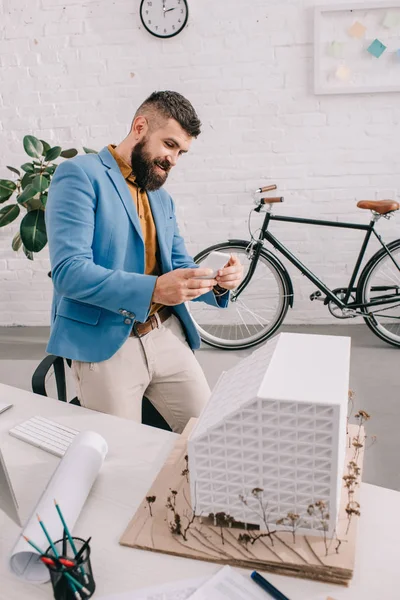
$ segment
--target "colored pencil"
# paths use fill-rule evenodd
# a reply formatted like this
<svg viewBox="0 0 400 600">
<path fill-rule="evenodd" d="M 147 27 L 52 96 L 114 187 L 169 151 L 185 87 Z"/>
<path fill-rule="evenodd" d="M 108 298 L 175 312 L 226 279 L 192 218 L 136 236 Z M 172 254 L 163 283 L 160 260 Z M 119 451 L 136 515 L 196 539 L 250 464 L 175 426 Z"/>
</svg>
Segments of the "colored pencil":
<svg viewBox="0 0 400 600">
<path fill-rule="evenodd" d="M 89 596 L 91 595 L 89 591 L 77 580 L 68 573 L 63 571 L 64 567 L 62 571 L 66 578 L 68 579 L 72 586 L 76 587 L 85 594 Z M 44 524 L 39 515 L 37 515 L 38 520 L 41 527 L 51 547 L 56 558 L 58 559 L 59 555 L 57 550 Z"/>
<path fill-rule="evenodd" d="M 75 596 L 76 600 L 82 600 L 82 599 L 76 587 L 73 582 L 74 578 L 70 576 L 72 580 L 68 580 L 68 582 Z M 31 545 L 41 556 L 42 557 L 47 555 L 31 540 L 25 536 L 23 536 L 27 543 Z M 67 573 L 65 573 L 65 576 L 70 575 Z"/>
<path fill-rule="evenodd" d="M 67 537 L 75 556 L 75 559 L 78 560 L 76 557 L 78 553 L 76 547 L 65 520 L 60 507 L 56 500 L 54 499 L 55 506 L 59 516 L 64 528 L 64 535 L 66 534 Z M 89 579 L 82 565 L 79 567 L 80 571 L 85 583 L 87 584 L 89 583 Z"/>
</svg>

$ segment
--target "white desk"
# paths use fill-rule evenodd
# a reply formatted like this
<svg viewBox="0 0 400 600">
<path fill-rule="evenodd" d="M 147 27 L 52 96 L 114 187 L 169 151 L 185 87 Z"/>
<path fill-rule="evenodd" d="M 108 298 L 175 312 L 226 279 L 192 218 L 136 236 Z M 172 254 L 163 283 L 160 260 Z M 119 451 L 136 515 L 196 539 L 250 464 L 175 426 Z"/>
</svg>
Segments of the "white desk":
<svg viewBox="0 0 400 600">
<path fill-rule="evenodd" d="M 74 534 L 84 537 L 92 536 L 92 564 L 97 587 L 95 597 L 112 592 L 120 592 L 183 578 L 210 575 L 220 569 L 219 565 L 137 550 L 120 546 L 118 540 L 172 447 L 176 438 L 175 434 L 136 424 L 132 422 L 87 410 L 0 384 L 0 402 L 11 402 L 15 405 L 0 416 L 0 444 L 20 506 L 23 519 L 31 512 L 59 459 L 8 435 L 8 430 L 18 423 L 35 415 L 41 415 L 80 430 L 91 429 L 100 433 L 109 443 L 109 454 L 74 530 Z M 352 586 L 348 588 L 267 574 L 265 576 L 292 600 L 326 600 L 327 595 L 336 600 L 394 600 L 400 598 L 399 570 L 400 520 L 397 515 L 400 508 L 400 493 L 366 484 L 362 484 L 362 515 L 359 526 L 357 563 Z M 52 598 L 51 585 L 33 585 L 21 583 L 9 570 L 8 559 L 19 532 L 19 528 L 0 511 L 0 600 L 31 600 Z"/>
</svg>

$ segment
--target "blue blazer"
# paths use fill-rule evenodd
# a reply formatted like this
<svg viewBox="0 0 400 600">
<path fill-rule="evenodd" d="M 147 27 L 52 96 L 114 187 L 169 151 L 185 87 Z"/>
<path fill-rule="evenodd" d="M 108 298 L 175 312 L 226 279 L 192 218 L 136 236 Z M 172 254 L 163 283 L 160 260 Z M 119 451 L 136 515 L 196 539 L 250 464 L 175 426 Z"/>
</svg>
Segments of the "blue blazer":
<svg viewBox="0 0 400 600">
<path fill-rule="evenodd" d="M 139 219 L 127 184 L 117 164 L 108 149 L 104 148 L 100 153 L 79 156 L 59 164 L 52 180 L 45 213 L 54 290 L 51 320 L 51 332 L 47 352 L 67 358 L 88 362 L 98 362 L 110 358 L 122 345 L 129 336 L 134 319 L 142 323 L 148 318 L 156 277 L 145 274 L 145 248 Z M 157 233 L 159 252 L 159 265 L 163 274 L 177 268 L 197 267 L 188 253 L 177 226 L 173 200 L 165 190 L 161 189 L 148 194 Z M 184 327 L 189 345 L 193 350 L 200 346 L 200 337 L 184 303 L 171 308 Z M 223 307 L 227 305 L 229 293 L 218 298 L 211 291 L 200 298 L 209 304 Z"/>
</svg>

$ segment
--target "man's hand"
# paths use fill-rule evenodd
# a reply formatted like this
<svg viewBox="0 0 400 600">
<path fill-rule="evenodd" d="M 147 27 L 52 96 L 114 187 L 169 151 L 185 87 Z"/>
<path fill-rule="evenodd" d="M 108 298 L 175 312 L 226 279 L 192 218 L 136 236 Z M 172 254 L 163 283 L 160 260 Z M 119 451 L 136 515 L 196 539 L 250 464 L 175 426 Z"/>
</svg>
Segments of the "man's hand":
<svg viewBox="0 0 400 600">
<path fill-rule="evenodd" d="M 190 268 L 188 269 L 177 269 L 160 276 L 157 279 L 153 294 L 152 301 L 158 303 L 170 306 L 174 306 L 196 298 L 211 291 L 217 282 L 215 279 L 197 279 L 195 278 L 208 276 L 212 274 L 212 269 Z"/>
<path fill-rule="evenodd" d="M 243 267 L 235 254 L 231 254 L 231 256 L 228 262 L 224 268 L 218 271 L 218 275 L 216 276 L 217 284 L 222 288 L 229 290 L 235 289 L 239 285 L 243 278 Z"/>
</svg>

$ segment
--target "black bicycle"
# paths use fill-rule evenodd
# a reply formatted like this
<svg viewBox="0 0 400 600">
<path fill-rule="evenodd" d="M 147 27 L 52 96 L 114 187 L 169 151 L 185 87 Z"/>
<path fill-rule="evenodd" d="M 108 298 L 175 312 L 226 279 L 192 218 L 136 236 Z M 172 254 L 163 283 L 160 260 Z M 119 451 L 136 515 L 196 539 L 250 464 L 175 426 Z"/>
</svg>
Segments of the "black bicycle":
<svg viewBox="0 0 400 600">
<path fill-rule="evenodd" d="M 400 207 L 399 203 L 391 200 L 369 201 L 359 201 L 357 207 L 372 210 L 372 218 L 368 225 L 272 215 L 273 204 L 283 201 L 283 197 L 261 197 L 260 194 L 277 190 L 275 184 L 257 189 L 254 196 L 256 207 L 250 212 L 249 221 L 250 240 L 232 239 L 207 248 L 195 256 L 195 262 L 201 264 L 212 250 L 236 253 L 244 266 L 244 277 L 240 285 L 231 294 L 228 308 L 222 311 L 203 303 L 190 303 L 190 311 L 203 341 L 212 346 L 227 349 L 241 349 L 253 347 L 271 337 L 281 325 L 289 308 L 293 306 L 294 294 L 292 282 L 287 270 L 278 257 L 264 246 L 267 241 L 287 259 L 319 289 L 310 295 L 310 300 L 322 300 L 334 317 L 342 319 L 362 317 L 369 328 L 385 342 L 400 348 L 400 238 L 386 244 L 375 230 L 375 224 L 381 217 L 390 218 Z M 345 287 L 330 289 L 268 230 L 271 221 L 352 229 L 366 232 L 349 284 Z M 363 269 L 356 282 L 366 250 L 372 234 L 377 238 L 382 248 L 372 256 Z M 265 217 L 257 239 L 250 231 L 250 216 L 253 211 L 257 212 L 266 211 Z"/>
</svg>

